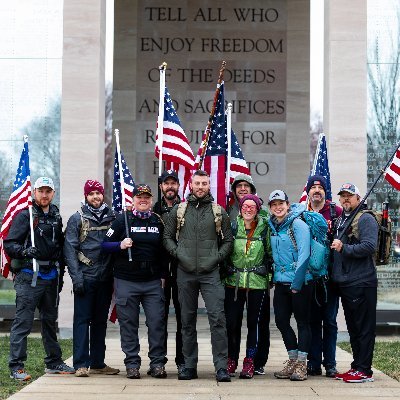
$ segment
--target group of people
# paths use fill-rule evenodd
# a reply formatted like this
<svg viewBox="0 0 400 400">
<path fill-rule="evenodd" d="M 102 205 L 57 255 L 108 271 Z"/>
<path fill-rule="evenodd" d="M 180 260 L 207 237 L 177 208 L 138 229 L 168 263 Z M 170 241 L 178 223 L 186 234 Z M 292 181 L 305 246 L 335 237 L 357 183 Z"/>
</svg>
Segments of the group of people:
<svg viewBox="0 0 400 400">
<path fill-rule="evenodd" d="M 377 247 L 378 225 L 371 213 L 363 213 L 358 220 L 358 235 L 352 235 L 347 223 L 360 202 L 360 192 L 354 184 L 344 183 L 338 193 L 342 208 L 326 199 L 326 182 L 323 176 L 311 176 L 307 181 L 308 209 L 322 214 L 328 223 L 331 256 L 326 277 L 315 279 L 309 268 L 311 241 L 310 228 L 301 217 L 307 206 L 290 202 L 285 191 L 275 190 L 268 196 L 268 209 L 263 203 L 250 176 L 239 174 L 232 183 L 232 198 L 227 211 L 215 203 L 210 192 L 210 179 L 206 171 L 198 170 L 192 176 L 189 195 L 183 203 L 178 195 L 179 181 L 176 171 L 168 170 L 161 174 L 159 185 L 163 197 L 153 207 L 153 192 L 147 184 L 134 185 L 132 210 L 116 215 L 104 201 L 104 189 L 100 182 L 89 179 L 84 186 L 84 200 L 79 211 L 70 217 L 64 234 L 58 208 L 52 204 L 54 184 L 50 178 L 42 177 L 35 182 L 33 193 L 33 246 L 28 209 L 21 211 L 14 219 L 4 245 L 12 261 L 16 294 L 16 314 L 11 328 L 9 366 L 12 379 L 29 380 L 30 376 L 24 367 L 27 338 L 31 330 L 36 307 L 40 312 L 47 373 L 74 374 L 79 377 L 100 374 L 114 375 L 121 371 L 105 364 L 105 340 L 109 307 L 114 293 L 127 378 L 139 380 L 141 363 L 138 329 L 141 305 L 144 311 L 147 325 L 150 363 L 147 374 L 155 378 L 166 378 L 168 320 L 171 298 L 174 306 L 176 321 L 176 363 L 179 380 L 197 379 L 198 349 L 196 324 L 199 292 L 204 300 L 210 328 L 215 377 L 218 382 L 230 382 L 239 365 L 242 323 L 246 309 L 247 333 L 245 354 L 239 378 L 250 379 L 255 375 L 264 375 L 269 351 L 270 294 L 273 287 L 273 307 L 276 324 L 282 336 L 288 355 L 284 367 L 273 374 L 276 378 L 302 382 L 309 375 L 322 375 L 322 365 L 326 376 L 350 382 L 373 381 L 371 368 L 374 345 L 377 281 L 373 255 Z M 64 265 L 68 268 L 73 283 L 74 301 L 73 334 L 73 369 L 63 362 L 56 334 L 58 295 L 62 288 Z M 336 368 L 337 315 L 340 295 L 354 357 L 350 370 L 340 375 Z M 35 261 L 39 270 L 36 286 L 32 284 Z M 297 336 L 289 321 L 293 315 L 297 325 Z"/>
</svg>

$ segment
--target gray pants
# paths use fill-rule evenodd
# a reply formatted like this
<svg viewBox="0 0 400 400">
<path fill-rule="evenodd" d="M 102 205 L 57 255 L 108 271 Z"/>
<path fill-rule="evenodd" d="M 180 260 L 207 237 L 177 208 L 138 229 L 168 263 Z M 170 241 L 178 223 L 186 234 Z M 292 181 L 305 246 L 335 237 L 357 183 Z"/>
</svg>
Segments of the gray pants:
<svg viewBox="0 0 400 400">
<path fill-rule="evenodd" d="M 124 362 L 127 368 L 140 368 L 141 364 L 141 359 L 139 355 L 140 347 L 138 331 L 139 323 L 140 304 L 142 304 L 146 318 L 146 324 L 148 328 L 148 334 L 150 366 L 152 368 L 156 366 L 164 365 L 164 359 L 166 355 L 164 344 L 164 337 L 165 333 L 164 308 L 165 298 L 160 279 L 147 282 L 133 282 L 115 278 L 114 282 L 115 298 L 118 319 L 120 325 L 121 347 L 126 356 Z"/>
<path fill-rule="evenodd" d="M 42 339 L 46 355 L 44 361 L 47 367 L 51 368 L 62 363 L 62 353 L 59 345 L 57 341 L 56 329 L 56 325 L 58 306 L 56 305 L 57 297 L 57 279 L 49 280 L 38 279 L 36 287 L 31 287 L 32 275 L 25 272 L 19 272 L 15 278 L 14 285 L 16 292 L 16 311 L 15 318 L 11 326 L 10 339 L 10 345 L 9 368 L 15 370 L 24 368 L 24 362 L 27 358 L 27 338 L 31 331 L 36 307 L 40 310 L 41 328 Z"/>
<path fill-rule="evenodd" d="M 186 368 L 197 368 L 198 358 L 198 347 L 196 325 L 197 320 L 198 298 L 200 291 L 205 302 L 210 327 L 213 358 L 214 365 L 216 371 L 221 368 L 227 369 L 228 345 L 224 307 L 224 287 L 221 282 L 218 269 L 207 274 L 198 275 L 194 274 L 190 274 L 178 269 L 177 280 L 181 309 L 183 351 Z"/>
</svg>

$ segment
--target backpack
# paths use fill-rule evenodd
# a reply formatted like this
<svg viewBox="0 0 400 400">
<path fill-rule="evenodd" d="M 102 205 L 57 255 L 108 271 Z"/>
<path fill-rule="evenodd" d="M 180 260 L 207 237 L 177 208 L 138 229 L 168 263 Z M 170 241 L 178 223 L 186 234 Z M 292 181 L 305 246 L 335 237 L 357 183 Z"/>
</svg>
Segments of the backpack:
<svg viewBox="0 0 400 400">
<path fill-rule="evenodd" d="M 309 266 L 309 270 L 313 278 L 320 278 L 328 275 L 327 267 L 328 268 L 330 252 L 329 242 L 327 238 L 328 228 L 327 222 L 322 214 L 312 211 L 303 211 L 299 217 L 310 227 L 311 243 Z M 292 225 L 291 225 L 288 231 L 288 234 L 296 251 L 298 247 L 296 242 Z"/>
<path fill-rule="evenodd" d="M 216 203 L 212 203 L 212 208 L 217 236 L 221 240 L 224 238 L 222 230 L 222 209 L 220 205 Z M 176 240 L 178 240 L 181 227 L 184 225 L 185 219 L 184 217 L 188 206 L 188 202 L 183 202 L 178 204 L 177 213 L 177 223 Z"/>
<path fill-rule="evenodd" d="M 360 217 L 365 213 L 372 214 L 378 224 L 379 229 L 378 234 L 378 246 L 373 258 L 374 258 L 376 265 L 385 265 L 389 263 L 390 254 L 391 250 L 392 238 L 391 231 L 392 233 L 392 222 L 390 218 L 388 218 L 388 223 L 387 227 L 382 226 L 383 214 L 382 212 L 373 210 L 361 210 L 354 218 L 351 224 L 351 229 L 349 234 L 347 235 L 350 240 L 353 236 L 359 241 L 359 233 L 358 224 Z M 380 256 L 380 248 L 383 246 L 384 253 Z"/>
</svg>

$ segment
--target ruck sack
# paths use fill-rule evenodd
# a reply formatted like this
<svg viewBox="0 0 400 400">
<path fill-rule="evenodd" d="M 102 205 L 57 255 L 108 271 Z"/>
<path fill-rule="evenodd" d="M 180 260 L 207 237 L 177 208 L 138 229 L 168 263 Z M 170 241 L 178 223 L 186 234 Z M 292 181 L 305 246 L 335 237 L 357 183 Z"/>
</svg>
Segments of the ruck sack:
<svg viewBox="0 0 400 400">
<path fill-rule="evenodd" d="M 364 213 L 368 213 L 372 215 L 375 219 L 377 223 L 379 228 L 378 233 L 378 242 L 377 249 L 374 255 L 374 258 L 376 265 L 385 265 L 389 263 L 390 254 L 391 250 L 392 238 L 392 221 L 388 217 L 387 223 L 387 227 L 382 226 L 383 212 L 374 210 L 362 210 L 357 213 L 352 222 L 351 225 L 350 233 L 347 235 L 350 240 L 353 236 L 359 241 L 359 234 L 358 223 L 360 218 Z M 383 254 L 379 254 L 380 252 L 380 248 L 383 248 Z M 384 241 L 384 245 L 381 246 L 382 241 Z"/>
<path fill-rule="evenodd" d="M 303 211 L 299 217 L 310 227 L 311 243 L 309 266 L 309 270 L 313 277 L 316 278 L 324 277 L 328 274 L 327 269 L 328 268 L 330 251 L 329 242 L 327 238 L 328 226 L 327 222 L 322 214 L 312 211 Z M 289 236 L 297 252 L 297 245 L 294 234 L 292 224 L 288 231 Z"/>
<path fill-rule="evenodd" d="M 217 235 L 219 239 L 223 239 L 222 224 L 222 209 L 220 205 L 216 203 L 212 203 L 212 209 L 214 217 L 215 226 Z M 185 214 L 188 206 L 188 202 L 182 202 L 178 204 L 177 213 L 177 223 L 176 240 L 178 240 L 181 227 L 184 225 L 185 219 Z"/>
</svg>

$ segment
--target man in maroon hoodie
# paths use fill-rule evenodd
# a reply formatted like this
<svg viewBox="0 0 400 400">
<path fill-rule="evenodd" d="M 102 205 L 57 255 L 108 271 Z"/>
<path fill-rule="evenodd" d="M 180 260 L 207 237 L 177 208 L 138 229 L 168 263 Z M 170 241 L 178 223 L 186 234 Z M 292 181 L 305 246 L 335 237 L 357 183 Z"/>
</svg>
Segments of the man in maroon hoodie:
<svg viewBox="0 0 400 400">
<path fill-rule="evenodd" d="M 316 282 L 315 287 L 315 294 L 313 297 L 311 307 L 311 320 L 312 340 L 308 355 L 308 375 L 322 375 L 321 365 L 325 366 L 326 376 L 334 378 L 337 372 L 336 367 L 336 356 L 337 326 L 336 320 L 338 311 L 339 299 L 337 292 L 330 278 L 332 265 L 328 265 L 328 280 L 321 279 Z M 308 210 L 321 213 L 327 221 L 329 230 L 328 231 L 329 238 L 332 242 L 332 231 L 335 219 L 339 217 L 342 212 L 342 208 L 333 204 L 330 200 L 326 200 L 326 179 L 322 176 L 314 175 L 309 177 L 307 184 L 307 191 L 309 203 Z"/>
</svg>

